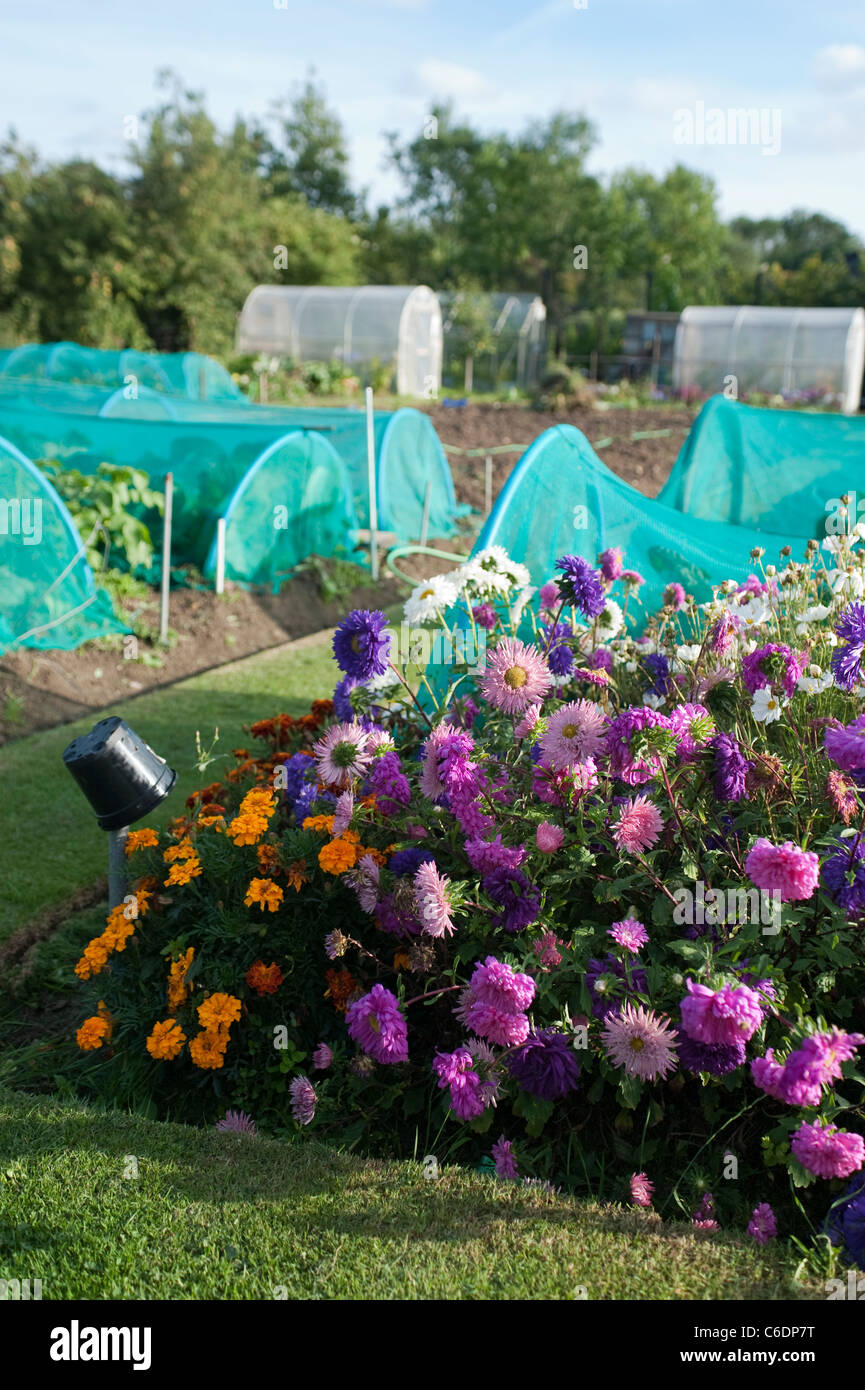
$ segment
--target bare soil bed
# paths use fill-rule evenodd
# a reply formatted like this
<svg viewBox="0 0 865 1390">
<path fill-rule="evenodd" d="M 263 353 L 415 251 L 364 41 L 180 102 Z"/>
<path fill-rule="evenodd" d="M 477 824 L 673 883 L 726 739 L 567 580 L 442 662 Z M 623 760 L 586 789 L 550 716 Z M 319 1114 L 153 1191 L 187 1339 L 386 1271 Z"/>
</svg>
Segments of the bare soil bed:
<svg viewBox="0 0 865 1390">
<path fill-rule="evenodd" d="M 229 587 L 224 597 L 199 589 L 176 589 L 171 596 L 170 625 L 178 633 L 175 645 L 167 649 L 139 642 L 138 659 L 125 658 L 122 649 L 95 642 L 71 652 L 22 650 L 0 659 L 0 744 L 42 728 L 72 721 L 87 712 L 336 624 L 350 607 L 387 607 L 399 601 L 406 590 L 391 577 L 326 602 L 314 575 L 302 574 L 291 581 L 277 597 Z M 619 409 L 577 408 L 563 413 L 535 411 L 519 405 L 478 404 L 450 409 L 437 402 L 428 411 L 443 443 L 462 451 L 449 453 L 457 500 L 484 512 L 484 456 L 467 457 L 464 451 L 508 445 L 529 446 L 542 431 L 555 424 L 570 423 L 581 429 L 591 442 L 613 439 L 598 451 L 609 467 L 642 492 L 653 497 L 665 482 L 693 416 L 687 409 Z M 434 557 L 416 556 L 399 560 L 400 571 L 417 580 L 448 566 Z M 493 501 L 499 493 L 523 449 L 493 456 Z M 133 603 L 149 626 L 158 626 L 158 598 L 154 592 L 147 604 Z M 431 538 L 432 547 L 466 553 L 471 539 L 462 537 L 444 541 Z M 670 433 L 633 441 L 633 432 L 664 430 Z"/>
</svg>

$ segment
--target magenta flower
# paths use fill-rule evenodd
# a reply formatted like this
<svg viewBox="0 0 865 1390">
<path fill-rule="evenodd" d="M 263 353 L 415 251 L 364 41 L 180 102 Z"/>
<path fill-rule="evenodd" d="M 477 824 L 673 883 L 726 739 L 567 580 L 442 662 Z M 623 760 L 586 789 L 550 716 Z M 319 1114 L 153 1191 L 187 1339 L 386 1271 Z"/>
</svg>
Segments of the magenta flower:
<svg viewBox="0 0 865 1390">
<path fill-rule="evenodd" d="M 666 732 L 673 744 L 669 718 L 646 706 L 633 706 L 621 712 L 610 724 L 607 730 L 606 742 L 613 774 L 630 785 L 635 785 L 649 781 L 660 770 L 661 764 L 659 755 L 649 748 L 637 755 L 632 750 L 637 736 L 662 738 Z M 654 735 L 646 731 L 658 731 Z"/>
<path fill-rule="evenodd" d="M 430 937 L 441 937 L 454 932 L 454 926 L 451 916 L 449 898 L 450 880 L 445 876 L 439 875 L 435 862 L 429 861 L 419 865 L 414 876 L 414 889 L 417 914 L 423 925 L 423 929 Z"/>
<path fill-rule="evenodd" d="M 819 860 L 816 853 L 804 850 L 788 841 L 777 847 L 764 837 L 760 837 L 745 860 L 745 868 L 752 881 L 759 889 L 778 893 L 783 901 L 799 901 L 809 899 L 813 894 L 819 882 Z"/>
<path fill-rule="evenodd" d="M 538 825 L 536 832 L 536 843 L 539 850 L 546 854 L 555 853 L 562 845 L 564 838 L 564 832 L 558 825 L 545 821 Z"/>
<path fill-rule="evenodd" d="M 611 936 L 617 944 L 631 954 L 638 954 L 641 947 L 648 943 L 649 937 L 644 925 L 633 918 L 628 918 L 613 924 L 607 934 Z"/>
<path fill-rule="evenodd" d="M 663 818 L 654 803 L 644 794 L 631 799 L 620 808 L 619 817 L 613 829 L 613 838 L 617 847 L 621 851 L 633 854 L 640 854 L 654 846 L 663 828 Z"/>
<path fill-rule="evenodd" d="M 247 1135 L 251 1137 L 257 1137 L 257 1130 L 254 1120 L 244 1112 L 227 1109 L 224 1118 L 216 1123 L 216 1129 L 220 1132 L 238 1133 Z"/>
<path fill-rule="evenodd" d="M 407 1026 L 395 996 L 378 982 L 370 992 L 349 1006 L 346 1015 L 346 1023 L 349 1034 L 367 1054 L 380 1063 L 398 1063 L 408 1059 Z"/>
<path fill-rule="evenodd" d="M 714 719 L 708 710 L 700 704 L 688 703 L 676 707 L 670 714 L 670 727 L 676 740 L 678 756 L 684 761 L 692 761 L 697 758 L 701 750 L 707 746 L 715 734 L 716 730 Z"/>
<path fill-rule="evenodd" d="M 361 725 L 354 723 L 338 723 L 330 728 L 314 745 L 314 749 L 320 780 L 327 785 L 343 788 L 348 787 L 353 779 L 362 777 L 369 764 L 368 735 Z"/>
<path fill-rule="evenodd" d="M 552 683 L 551 672 L 537 647 L 527 645 L 516 639 L 506 637 L 495 648 L 492 655 L 487 657 L 487 664 L 481 687 L 485 700 L 508 715 L 520 715 L 531 705 L 544 699 Z"/>
<path fill-rule="evenodd" d="M 865 769 L 865 714 L 859 716 L 846 726 L 827 727 L 824 736 L 824 745 L 826 753 L 842 770 L 852 772 Z"/>
<path fill-rule="evenodd" d="M 469 984 L 456 1011 L 458 1017 L 479 1036 L 501 1046 L 510 1047 L 524 1043 L 529 1033 L 529 1023 L 525 1013 L 535 997 L 535 983 L 528 975 L 516 972 L 507 964 L 489 955 L 485 962 L 476 966 Z"/>
<path fill-rule="evenodd" d="M 786 1103 L 786 1097 L 784 1089 L 784 1065 L 775 1061 L 773 1049 L 768 1049 L 764 1057 L 754 1058 L 751 1062 L 751 1071 L 753 1080 L 758 1087 L 774 1099 Z"/>
<path fill-rule="evenodd" d="M 542 585 L 539 594 L 540 609 L 550 611 L 554 610 L 558 603 L 560 598 L 560 592 L 558 584 L 553 580 L 551 580 Z"/>
<path fill-rule="evenodd" d="M 642 1005 L 634 1006 L 629 1000 L 620 1011 L 607 1013 L 602 1037 L 608 1057 L 614 1066 L 623 1068 L 626 1075 L 648 1080 L 664 1077 L 676 1068 L 676 1032 L 670 1028 L 670 1020 L 665 1016 L 658 1016 L 651 1010 L 646 1010 Z"/>
<path fill-rule="evenodd" d="M 777 1235 L 777 1221 L 771 1206 L 765 1202 L 758 1205 L 754 1210 L 747 1227 L 747 1233 L 752 1236 L 757 1244 L 764 1246 Z"/>
<path fill-rule="evenodd" d="M 316 1104 L 316 1092 L 306 1076 L 301 1075 L 293 1079 L 289 1086 L 290 1106 L 293 1117 L 299 1125 L 308 1125 L 314 1117 Z"/>
<path fill-rule="evenodd" d="M 672 582 L 666 586 L 663 592 L 663 599 L 664 605 L 678 611 L 684 608 L 686 596 L 683 586 L 677 582 Z"/>
<path fill-rule="evenodd" d="M 804 1122 L 792 1136 L 791 1149 L 794 1156 L 807 1170 L 822 1178 L 845 1178 L 862 1168 L 865 1163 L 865 1142 L 859 1134 L 840 1130 L 833 1124 L 818 1120 L 812 1123 Z"/>
<path fill-rule="evenodd" d="M 654 1190 L 654 1184 L 649 1181 L 645 1172 L 633 1174 L 630 1179 L 630 1196 L 634 1205 L 645 1208 L 650 1208 L 652 1204 L 652 1198 Z"/>
<path fill-rule="evenodd" d="M 507 1179 L 517 1179 L 519 1175 L 518 1165 L 512 1153 L 512 1143 L 502 1134 L 497 1142 L 493 1146 L 491 1152 L 493 1157 L 497 1176 Z"/>
<path fill-rule="evenodd" d="M 537 724 L 541 711 L 541 705 L 536 703 L 527 708 L 522 718 L 516 726 L 514 731 L 516 739 L 522 739 L 528 736 Z"/>
<path fill-rule="evenodd" d="M 609 582 L 613 582 L 621 576 L 623 571 L 622 554 L 621 550 L 617 547 L 607 549 L 599 555 L 599 564 L 604 578 Z"/>
<path fill-rule="evenodd" d="M 600 705 L 592 701 L 582 699 L 562 706 L 549 717 L 547 727 L 540 740 L 540 745 L 545 762 L 556 770 L 566 770 L 575 765 L 584 763 L 599 753 L 603 746 L 606 717 Z"/>
<path fill-rule="evenodd" d="M 313 1055 L 313 1070 L 328 1070 L 332 1064 L 333 1058 L 333 1054 L 332 1050 L 326 1043 L 322 1042 L 315 1049 Z"/>
<path fill-rule="evenodd" d="M 807 655 L 804 651 L 797 656 L 787 645 L 770 643 L 756 649 L 742 659 L 742 678 L 747 691 L 752 695 L 760 688 L 780 688 L 789 700 L 796 692 L 797 684 L 802 675 Z"/>
<path fill-rule="evenodd" d="M 763 1012 L 758 994 L 746 985 L 735 986 L 727 984 L 717 991 L 688 979 L 686 983 L 689 994 L 681 1003 L 682 1028 L 687 1035 L 696 1041 L 711 1044 L 729 1044 L 750 1039 L 762 1021 Z"/>
<path fill-rule="evenodd" d="M 450 1089 L 451 1108 L 461 1120 L 470 1120 L 481 1115 L 486 1107 L 483 1085 L 479 1076 L 473 1069 L 474 1059 L 467 1048 L 462 1047 L 449 1054 L 437 1052 L 432 1065 L 439 1078 L 438 1089 Z"/>
<path fill-rule="evenodd" d="M 552 931 L 549 931 L 533 943 L 533 950 L 538 959 L 539 965 L 545 970 L 554 968 L 561 963 L 562 957 L 557 948 L 565 943 L 559 940 Z"/>
</svg>

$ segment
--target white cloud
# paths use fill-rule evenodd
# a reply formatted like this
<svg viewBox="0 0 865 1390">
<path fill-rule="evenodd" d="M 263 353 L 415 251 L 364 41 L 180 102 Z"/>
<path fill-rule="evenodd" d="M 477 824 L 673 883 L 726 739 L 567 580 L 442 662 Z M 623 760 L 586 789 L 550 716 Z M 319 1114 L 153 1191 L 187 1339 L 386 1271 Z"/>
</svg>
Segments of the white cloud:
<svg viewBox="0 0 865 1390">
<path fill-rule="evenodd" d="M 835 88 L 842 87 L 850 88 L 865 82 L 865 48 L 855 44 L 832 44 L 816 53 L 815 70 L 817 79 L 821 84 Z"/>
<path fill-rule="evenodd" d="M 415 72 L 425 91 L 432 96 L 449 96 L 461 99 L 489 98 L 496 90 L 483 74 L 476 70 L 458 65 L 433 59 L 423 61 L 416 66 Z"/>
</svg>

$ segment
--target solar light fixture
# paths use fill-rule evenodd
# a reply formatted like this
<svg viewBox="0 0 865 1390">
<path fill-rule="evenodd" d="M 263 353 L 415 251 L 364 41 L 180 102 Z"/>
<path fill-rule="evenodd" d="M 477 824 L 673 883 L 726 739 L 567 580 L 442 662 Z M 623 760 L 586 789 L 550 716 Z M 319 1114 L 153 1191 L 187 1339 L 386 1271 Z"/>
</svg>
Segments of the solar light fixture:
<svg viewBox="0 0 865 1390">
<path fill-rule="evenodd" d="M 129 826 L 150 813 L 171 791 L 177 779 L 177 773 L 119 716 L 110 716 L 98 722 L 90 732 L 72 741 L 61 754 L 63 761 L 91 805 L 100 827 L 109 834 L 109 904 L 112 908 L 123 901 L 125 890 L 125 841 Z"/>
</svg>

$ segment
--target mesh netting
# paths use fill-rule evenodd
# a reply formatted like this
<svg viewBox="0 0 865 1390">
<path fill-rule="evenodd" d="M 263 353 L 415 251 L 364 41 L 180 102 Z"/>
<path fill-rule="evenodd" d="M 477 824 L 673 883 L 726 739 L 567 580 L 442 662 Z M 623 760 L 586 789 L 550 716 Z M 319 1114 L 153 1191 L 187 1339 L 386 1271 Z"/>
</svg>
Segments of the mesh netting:
<svg viewBox="0 0 865 1390">
<path fill-rule="evenodd" d="M 0 654 L 19 646 L 43 649 L 70 649 L 96 637 L 130 630 L 115 617 L 108 594 L 96 588 L 79 535 L 67 509 L 47 479 L 9 440 L 0 439 Z"/>
<path fill-rule="evenodd" d="M 193 352 L 171 353 L 147 353 L 131 349 L 115 351 L 83 347 L 73 341 L 45 344 L 28 344 L 0 352 L 0 378 L 51 381 L 62 383 L 116 388 L 131 384 L 196 400 L 241 400 L 241 392 L 227 371 L 211 357 Z"/>
<path fill-rule="evenodd" d="M 716 395 L 703 407 L 683 445 L 667 483 L 657 500 L 692 517 L 743 525 L 795 539 L 825 536 L 825 522 L 845 492 L 865 496 L 865 419 L 825 413 L 760 409 Z"/>
</svg>

